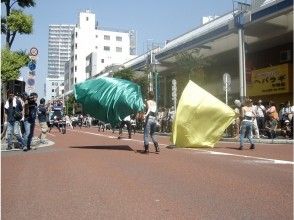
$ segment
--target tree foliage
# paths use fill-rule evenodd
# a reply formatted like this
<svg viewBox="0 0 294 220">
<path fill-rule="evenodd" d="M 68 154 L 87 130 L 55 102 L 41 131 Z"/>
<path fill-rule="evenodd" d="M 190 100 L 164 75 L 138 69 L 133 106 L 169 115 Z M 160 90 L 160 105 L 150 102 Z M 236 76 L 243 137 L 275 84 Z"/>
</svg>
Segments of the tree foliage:
<svg viewBox="0 0 294 220">
<path fill-rule="evenodd" d="M 29 60 L 29 59 L 28 55 L 24 54 L 26 53 L 22 51 L 14 52 L 9 50 L 5 48 L 4 47 L 1 51 L 1 59 L 2 63 L 1 68 L 1 78 L 2 82 L 5 82 L 9 80 L 15 80 L 19 78 L 20 72 L 20 68 L 28 64 Z"/>
<path fill-rule="evenodd" d="M 67 114 L 72 115 L 74 107 L 74 106 L 76 102 L 75 98 L 73 94 L 72 94 L 68 96 L 68 100 L 67 98 L 65 105 L 66 107 Z"/>
<path fill-rule="evenodd" d="M 141 87 L 141 91 L 143 96 L 143 98 L 146 93 L 147 95 L 148 89 L 148 77 L 146 74 L 140 75 L 136 75 L 134 71 L 130 69 L 122 69 L 122 70 L 115 72 L 113 75 L 114 78 L 118 78 L 128 80 L 133 82 L 137 84 Z"/>
<path fill-rule="evenodd" d="M 28 34 L 32 33 L 33 21 L 32 16 L 28 15 L 27 15 L 21 10 L 16 10 L 12 9 L 16 2 L 20 8 L 30 7 L 34 7 L 35 5 L 35 1 L 33 0 L 16 0 L 12 2 L 9 0 L 1 0 L 1 3 L 5 5 L 6 12 L 6 16 L 1 18 L 1 33 L 5 35 L 6 35 L 5 42 L 6 42 L 6 46 L 9 50 L 10 49 L 14 41 L 15 37 L 17 33 L 22 34 Z"/>
</svg>

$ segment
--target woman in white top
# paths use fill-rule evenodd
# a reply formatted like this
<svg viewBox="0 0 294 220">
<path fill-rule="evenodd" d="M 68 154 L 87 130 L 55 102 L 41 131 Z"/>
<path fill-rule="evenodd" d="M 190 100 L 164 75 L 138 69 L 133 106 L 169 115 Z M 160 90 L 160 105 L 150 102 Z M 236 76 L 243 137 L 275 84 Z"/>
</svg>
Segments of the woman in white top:
<svg viewBox="0 0 294 220">
<path fill-rule="evenodd" d="M 240 140 L 240 145 L 239 150 L 243 150 L 243 146 L 245 134 L 247 134 L 247 136 L 251 145 L 250 148 L 251 149 L 255 149 L 255 145 L 254 145 L 252 137 L 252 133 L 253 121 L 256 116 L 255 111 L 252 105 L 253 103 L 251 99 L 247 98 L 246 98 L 245 102 L 245 106 L 241 108 L 241 116 L 243 119 L 241 123 Z"/>
<path fill-rule="evenodd" d="M 154 99 L 154 94 L 151 90 L 148 94 L 147 107 L 148 109 L 145 115 L 144 114 L 145 118 L 144 135 L 144 153 L 148 153 L 149 151 L 149 138 L 148 140 L 149 133 L 154 144 L 156 152 L 159 152 L 159 146 L 157 141 L 155 140 L 154 135 L 156 128 L 156 117 L 157 107 L 156 102 L 152 99 Z"/>
</svg>

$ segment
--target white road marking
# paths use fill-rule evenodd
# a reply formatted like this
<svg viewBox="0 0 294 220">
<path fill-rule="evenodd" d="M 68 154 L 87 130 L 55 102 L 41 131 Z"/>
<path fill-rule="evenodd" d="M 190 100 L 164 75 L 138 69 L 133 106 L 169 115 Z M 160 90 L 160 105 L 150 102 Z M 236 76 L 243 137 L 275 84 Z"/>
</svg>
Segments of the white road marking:
<svg viewBox="0 0 294 220">
<path fill-rule="evenodd" d="M 278 164 L 287 164 L 294 165 L 294 162 L 292 161 L 280 160 L 267 158 L 251 156 L 243 155 L 228 153 L 219 152 L 207 150 L 191 148 L 176 148 L 179 149 L 188 149 L 186 150 L 196 151 L 213 155 L 215 155 L 230 156 L 244 158 L 262 161 L 269 163 Z M 117 136 L 112 136 L 104 134 L 93 133 L 91 132 L 81 131 L 71 130 L 71 131 L 84 133 L 98 136 L 111 138 L 112 139 L 117 139 Z M 119 139 L 122 141 L 131 141 L 143 143 L 145 141 L 133 139 Z M 171 145 L 164 144 L 160 144 L 160 146 L 169 146 Z M 151 142 L 150 142 L 148 143 L 153 143 Z"/>
</svg>

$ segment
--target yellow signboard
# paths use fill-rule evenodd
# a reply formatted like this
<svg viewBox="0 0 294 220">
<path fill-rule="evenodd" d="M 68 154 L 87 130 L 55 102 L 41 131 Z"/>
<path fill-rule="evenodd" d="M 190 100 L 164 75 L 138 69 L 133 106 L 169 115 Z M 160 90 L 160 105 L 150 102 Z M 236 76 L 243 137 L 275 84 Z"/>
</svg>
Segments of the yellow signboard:
<svg viewBox="0 0 294 220">
<path fill-rule="evenodd" d="M 247 81 L 248 82 L 247 87 L 249 96 L 258 96 L 274 94 L 287 93 L 289 92 L 289 77 L 288 64 L 281 64 L 283 65 L 274 66 L 261 69 L 255 70 L 251 72 L 251 77 L 252 78 Z"/>
</svg>

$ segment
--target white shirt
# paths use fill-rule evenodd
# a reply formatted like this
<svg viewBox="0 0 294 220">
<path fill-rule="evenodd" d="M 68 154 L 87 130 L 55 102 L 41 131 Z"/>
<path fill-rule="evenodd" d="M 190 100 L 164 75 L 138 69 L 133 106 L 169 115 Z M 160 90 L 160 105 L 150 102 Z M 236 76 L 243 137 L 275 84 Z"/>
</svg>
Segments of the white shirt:
<svg viewBox="0 0 294 220">
<path fill-rule="evenodd" d="M 264 106 L 262 105 L 256 105 L 256 116 L 259 117 L 264 117 L 264 111 L 266 110 Z"/>
</svg>

